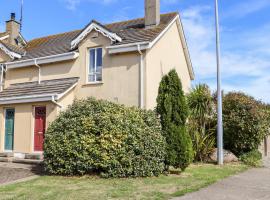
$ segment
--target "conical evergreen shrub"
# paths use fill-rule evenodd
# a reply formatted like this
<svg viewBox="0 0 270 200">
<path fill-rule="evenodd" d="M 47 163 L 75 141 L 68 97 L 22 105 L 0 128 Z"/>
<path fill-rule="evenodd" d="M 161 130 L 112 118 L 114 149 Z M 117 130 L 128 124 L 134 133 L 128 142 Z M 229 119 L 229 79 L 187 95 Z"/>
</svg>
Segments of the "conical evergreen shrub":
<svg viewBox="0 0 270 200">
<path fill-rule="evenodd" d="M 188 115 L 188 107 L 184 93 L 182 89 L 182 85 L 179 77 L 176 70 L 171 70 L 168 74 L 163 77 L 159 89 L 159 93 L 157 99 L 157 111 L 160 116 L 161 123 L 164 136 L 166 138 L 167 146 L 166 160 L 165 163 L 168 169 L 169 166 L 179 167 L 183 170 L 192 162 L 193 158 L 192 142 L 190 137 L 186 130 L 186 123 Z"/>
</svg>

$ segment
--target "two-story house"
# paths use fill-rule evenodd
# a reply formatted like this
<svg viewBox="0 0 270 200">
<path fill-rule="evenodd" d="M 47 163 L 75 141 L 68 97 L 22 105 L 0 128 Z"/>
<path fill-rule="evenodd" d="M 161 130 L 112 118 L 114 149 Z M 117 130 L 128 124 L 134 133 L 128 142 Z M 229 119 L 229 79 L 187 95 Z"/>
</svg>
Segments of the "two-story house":
<svg viewBox="0 0 270 200">
<path fill-rule="evenodd" d="M 187 93 L 190 88 L 194 75 L 182 24 L 178 13 L 160 14 L 160 0 L 145 0 L 145 17 L 136 19 L 108 24 L 102 24 L 94 20 L 82 29 L 26 41 L 20 32 L 20 23 L 16 21 L 15 14 L 11 14 L 11 19 L 6 22 L 6 31 L 0 34 L 0 81 L 1 85 L 0 92 L 0 152 L 13 152 L 15 156 L 22 157 L 26 154 L 33 153 L 43 153 L 43 141 L 46 128 L 56 118 L 60 111 L 64 109 L 75 100 L 91 96 L 131 106 L 136 106 L 147 109 L 155 108 L 159 84 L 163 75 L 175 67 L 181 79 L 184 89 Z"/>
</svg>

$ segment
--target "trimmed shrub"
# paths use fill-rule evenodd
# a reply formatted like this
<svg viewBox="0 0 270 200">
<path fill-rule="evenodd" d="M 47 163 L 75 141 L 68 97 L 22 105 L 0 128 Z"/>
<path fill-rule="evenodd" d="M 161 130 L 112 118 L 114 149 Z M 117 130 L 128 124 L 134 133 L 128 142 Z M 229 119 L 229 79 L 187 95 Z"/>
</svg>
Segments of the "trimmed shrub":
<svg viewBox="0 0 270 200">
<path fill-rule="evenodd" d="M 82 175 L 91 173 L 95 173 L 99 174 L 103 177 L 137 177 L 158 176 L 164 171 L 165 141 L 161 133 L 161 129 L 159 121 L 156 115 L 153 111 L 142 110 L 134 107 L 129 108 L 103 100 L 96 100 L 92 97 L 85 100 L 77 100 L 50 125 L 46 133 L 44 147 L 44 159 L 45 169 L 48 173 L 58 175 Z"/>
<path fill-rule="evenodd" d="M 264 116 L 262 110 L 262 104 L 253 98 L 243 93 L 232 92 L 227 94 L 224 98 L 224 107 L 223 111 L 224 121 L 224 142 L 225 148 L 231 151 L 238 156 L 251 151 L 257 150 L 263 139 L 268 132 L 264 124 Z"/>
<path fill-rule="evenodd" d="M 260 167 L 262 164 L 262 156 L 261 152 L 258 151 L 258 150 L 254 150 L 252 151 L 242 155 L 241 157 L 240 155 L 240 159 L 244 164 L 254 167 Z"/>
<path fill-rule="evenodd" d="M 188 108 L 182 87 L 181 82 L 176 71 L 173 70 L 163 77 L 159 87 L 159 91 L 157 99 L 157 112 L 160 116 L 163 133 L 166 139 L 167 144 L 166 165 L 166 169 L 168 170 L 170 166 L 179 167 L 183 170 L 191 163 L 193 159 L 192 145 L 191 139 L 187 133 L 186 135 L 186 124 L 188 113 Z"/>
</svg>

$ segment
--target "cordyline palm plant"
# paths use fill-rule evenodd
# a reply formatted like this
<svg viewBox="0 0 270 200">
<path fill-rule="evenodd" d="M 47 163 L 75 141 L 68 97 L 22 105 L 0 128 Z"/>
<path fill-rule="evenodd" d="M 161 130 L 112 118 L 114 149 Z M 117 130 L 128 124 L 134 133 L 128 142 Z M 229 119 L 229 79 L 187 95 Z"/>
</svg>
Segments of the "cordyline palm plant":
<svg viewBox="0 0 270 200">
<path fill-rule="evenodd" d="M 208 86 L 204 84 L 200 84 L 193 88 L 191 92 L 188 96 L 188 104 L 190 112 L 188 123 L 189 125 L 189 132 L 192 138 L 193 144 L 194 154 L 195 160 L 200 161 L 205 161 L 213 150 L 215 146 L 215 124 L 214 122 L 216 118 L 215 106 L 211 92 Z"/>
</svg>

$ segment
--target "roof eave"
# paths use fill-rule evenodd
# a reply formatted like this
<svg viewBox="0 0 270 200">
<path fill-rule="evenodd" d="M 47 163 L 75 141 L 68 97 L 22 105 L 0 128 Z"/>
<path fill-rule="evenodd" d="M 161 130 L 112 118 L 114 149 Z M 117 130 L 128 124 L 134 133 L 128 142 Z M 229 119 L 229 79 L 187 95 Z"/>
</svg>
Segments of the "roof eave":
<svg viewBox="0 0 270 200">
<path fill-rule="evenodd" d="M 53 96 L 55 96 L 55 94 L 48 94 L 44 95 L 28 96 L 13 97 L 7 98 L 0 98 L 0 105 L 15 104 L 25 103 L 38 102 L 42 102 L 51 101 Z"/>
<path fill-rule="evenodd" d="M 63 92 L 59 94 L 50 93 L 46 94 L 38 95 L 32 95 L 24 96 L 12 97 L 0 98 L 0 105 L 15 104 L 26 103 L 39 102 L 54 101 L 52 102 L 57 101 L 61 99 L 65 96 L 72 90 L 77 86 L 78 82 L 75 83 Z"/>
<path fill-rule="evenodd" d="M 59 62 L 63 61 L 76 59 L 79 55 L 79 53 L 77 52 L 69 52 L 67 53 L 54 55 L 50 56 L 35 58 L 26 60 L 10 62 L 6 63 L 4 63 L 7 67 L 7 69 L 11 69 L 24 67 L 33 66 L 36 64 L 46 64 L 50 63 Z"/>
<path fill-rule="evenodd" d="M 19 58 L 23 57 L 21 55 L 17 53 L 12 51 L 6 47 L 3 43 L 0 43 L 0 49 L 2 49 L 3 50 L 5 54 L 6 54 L 12 59 Z"/>
</svg>

